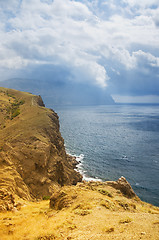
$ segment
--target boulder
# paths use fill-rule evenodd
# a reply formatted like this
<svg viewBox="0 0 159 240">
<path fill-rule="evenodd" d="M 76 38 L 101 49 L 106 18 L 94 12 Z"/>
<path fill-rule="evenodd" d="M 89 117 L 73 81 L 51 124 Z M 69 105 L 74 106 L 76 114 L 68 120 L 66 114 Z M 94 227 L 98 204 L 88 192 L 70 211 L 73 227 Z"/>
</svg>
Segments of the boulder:
<svg viewBox="0 0 159 240">
<path fill-rule="evenodd" d="M 123 194 L 129 198 L 133 198 L 138 196 L 136 195 L 128 181 L 127 181 L 125 177 L 121 176 L 123 177 L 120 178 L 116 181 L 108 181 L 107 184 L 115 188 L 116 189 L 120 190 Z"/>
<path fill-rule="evenodd" d="M 75 192 L 72 188 L 71 188 L 64 186 L 66 187 L 61 188 L 61 190 L 59 190 L 52 195 L 50 199 L 50 208 L 52 208 L 56 210 L 60 210 L 66 207 L 69 207 L 73 202 L 73 201 L 77 196 L 76 190 Z"/>
</svg>

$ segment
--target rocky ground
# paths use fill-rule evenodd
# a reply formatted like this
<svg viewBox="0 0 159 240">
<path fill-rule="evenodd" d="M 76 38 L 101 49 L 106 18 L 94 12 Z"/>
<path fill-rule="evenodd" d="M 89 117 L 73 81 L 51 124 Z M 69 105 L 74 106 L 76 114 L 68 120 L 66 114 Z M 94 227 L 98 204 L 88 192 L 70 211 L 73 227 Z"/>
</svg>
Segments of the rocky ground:
<svg viewBox="0 0 159 240">
<path fill-rule="evenodd" d="M 135 195 L 130 197 L 131 196 L 123 194 L 123 186 L 119 189 L 112 187 L 109 183 L 87 182 L 77 183 L 77 186 L 65 186 L 54 193 L 50 200 L 46 200 L 33 202 L 19 200 L 14 211 L 2 212 L 0 216 L 0 222 L 1 226 L 0 235 L 1 240 L 17 239 L 28 240 L 50 240 L 54 239 L 59 240 L 69 240 L 73 239 L 78 240 L 105 240 L 109 239 L 120 240 L 137 240 L 141 239 L 146 240 L 159 240 L 159 208 L 143 202 Z"/>
</svg>

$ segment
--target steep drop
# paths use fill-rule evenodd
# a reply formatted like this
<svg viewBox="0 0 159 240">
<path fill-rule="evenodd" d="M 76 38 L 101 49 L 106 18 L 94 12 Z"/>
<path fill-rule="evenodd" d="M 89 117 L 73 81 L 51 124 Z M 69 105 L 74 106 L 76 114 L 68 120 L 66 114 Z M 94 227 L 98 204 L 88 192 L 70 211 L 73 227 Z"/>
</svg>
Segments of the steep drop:
<svg viewBox="0 0 159 240">
<path fill-rule="evenodd" d="M 74 162 L 71 157 L 66 154 L 64 142 L 59 130 L 59 122 L 57 114 L 51 109 L 44 108 L 44 104 L 40 96 L 32 95 L 32 94 L 4 88 L 0 88 L 0 188 L 25 199 L 42 198 L 45 196 L 49 196 L 53 193 L 55 188 L 65 185 L 75 184 L 83 178 L 74 170 L 73 165 Z"/>
</svg>

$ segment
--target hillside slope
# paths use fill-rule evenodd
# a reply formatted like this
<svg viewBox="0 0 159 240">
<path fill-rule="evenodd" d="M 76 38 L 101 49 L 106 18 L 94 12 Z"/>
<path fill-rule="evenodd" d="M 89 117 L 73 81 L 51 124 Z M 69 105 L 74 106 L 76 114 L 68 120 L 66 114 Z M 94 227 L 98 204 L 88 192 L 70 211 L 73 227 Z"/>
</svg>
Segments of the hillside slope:
<svg viewBox="0 0 159 240">
<path fill-rule="evenodd" d="M 143 202 L 139 200 L 136 196 L 128 196 L 123 194 L 120 189 L 115 189 L 113 184 L 97 182 L 83 182 L 78 184 L 75 186 L 65 186 L 61 188 L 61 190 L 54 193 L 50 200 L 51 209 L 49 206 L 49 200 L 34 202 L 25 201 L 21 202 L 22 207 L 15 211 L 2 212 L 0 216 L 0 235 L 3 240 L 23 239 L 24 240 L 113 240 L 159 240 L 159 208 Z"/>
<path fill-rule="evenodd" d="M 45 108 L 42 100 L 40 96 L 36 96 L 31 94 L 14 90 L 4 88 L 0 88 L 0 189 L 15 194 L 15 195 L 25 199 L 38 198 L 42 198 L 45 196 L 50 196 L 54 189 L 67 184 L 75 184 L 79 181 L 81 181 L 81 177 L 73 168 L 74 161 L 65 153 L 64 142 L 59 130 L 59 122 L 57 114 L 53 110 Z"/>
<path fill-rule="evenodd" d="M 147 240 L 159 240 L 159 208 L 143 202 L 137 197 L 130 185 L 123 176 L 118 181 L 100 182 L 76 182 L 81 181 L 81 176 L 73 169 L 76 163 L 76 161 L 65 153 L 64 142 L 59 131 L 59 123 L 57 114 L 53 110 L 45 108 L 41 97 L 26 93 L 4 88 L 0 88 L 0 212 L 0 239 L 7 240 L 19 239 L 28 240 L 69 240 L 73 239 L 78 240 L 103 240 L 107 239 L 124 240 L 136 240 L 140 239 Z M 39 201 L 43 198 L 47 200 Z"/>
</svg>

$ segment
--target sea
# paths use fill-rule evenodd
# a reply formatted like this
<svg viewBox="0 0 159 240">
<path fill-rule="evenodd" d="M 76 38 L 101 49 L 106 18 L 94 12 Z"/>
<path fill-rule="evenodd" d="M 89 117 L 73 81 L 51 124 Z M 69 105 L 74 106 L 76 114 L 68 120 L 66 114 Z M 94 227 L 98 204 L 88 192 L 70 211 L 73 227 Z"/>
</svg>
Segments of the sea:
<svg viewBox="0 0 159 240">
<path fill-rule="evenodd" d="M 68 153 L 75 156 L 79 162 L 78 167 L 78 171 L 83 175 L 83 179 L 88 180 L 101 181 L 116 180 L 122 176 L 125 177 L 141 200 L 151 203 L 159 207 L 159 105 L 133 104 L 117 104 L 115 105 L 89 106 L 70 106 L 62 107 L 56 106 L 52 108 L 59 114 L 60 124 L 60 130 L 65 142 L 65 146 Z"/>
</svg>

